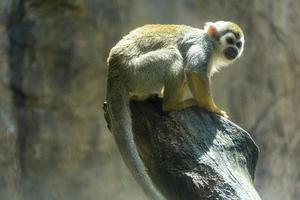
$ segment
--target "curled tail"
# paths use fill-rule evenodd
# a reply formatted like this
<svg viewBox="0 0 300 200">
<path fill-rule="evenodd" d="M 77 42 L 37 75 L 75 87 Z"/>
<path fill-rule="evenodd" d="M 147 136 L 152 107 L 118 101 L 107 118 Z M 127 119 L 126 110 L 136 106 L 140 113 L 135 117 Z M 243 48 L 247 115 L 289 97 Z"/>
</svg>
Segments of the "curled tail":
<svg viewBox="0 0 300 200">
<path fill-rule="evenodd" d="M 157 190 L 153 184 L 147 172 L 143 162 L 140 157 L 134 140 L 132 129 L 132 123 L 129 104 L 129 94 L 124 84 L 122 84 L 121 77 L 116 76 L 110 68 L 110 70 L 107 85 L 107 95 L 108 109 L 111 120 L 111 130 L 114 136 L 120 152 L 123 159 L 138 183 L 142 186 L 142 188 L 146 194 L 152 199 L 157 200 L 164 200 L 164 197 Z"/>
</svg>

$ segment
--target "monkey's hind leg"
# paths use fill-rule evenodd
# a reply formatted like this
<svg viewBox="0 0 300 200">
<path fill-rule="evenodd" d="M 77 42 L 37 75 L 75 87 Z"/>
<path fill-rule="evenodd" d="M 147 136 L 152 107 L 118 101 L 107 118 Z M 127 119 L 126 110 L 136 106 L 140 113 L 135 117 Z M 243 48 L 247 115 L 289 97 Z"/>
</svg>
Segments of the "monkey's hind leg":
<svg viewBox="0 0 300 200">
<path fill-rule="evenodd" d="M 193 105 L 196 105 L 196 101 L 192 99 L 190 99 L 183 101 L 185 85 L 184 87 L 184 77 L 183 72 L 179 75 L 171 79 L 166 81 L 163 94 L 163 111 L 181 110 L 187 107 L 189 107 Z"/>
</svg>

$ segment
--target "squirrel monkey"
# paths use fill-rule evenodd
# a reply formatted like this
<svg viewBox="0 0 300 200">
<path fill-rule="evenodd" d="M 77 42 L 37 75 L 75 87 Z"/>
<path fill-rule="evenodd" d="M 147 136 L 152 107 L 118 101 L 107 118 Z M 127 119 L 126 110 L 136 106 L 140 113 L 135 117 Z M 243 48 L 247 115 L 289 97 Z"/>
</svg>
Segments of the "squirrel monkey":
<svg viewBox="0 0 300 200">
<path fill-rule="evenodd" d="M 135 144 L 132 131 L 132 125 L 129 104 L 130 99 L 144 100 L 149 96 L 153 94 L 160 94 L 163 98 L 163 111 L 167 111 L 179 110 L 194 105 L 199 105 L 207 110 L 221 115 L 227 117 L 226 113 L 218 107 L 216 105 L 212 97 L 211 84 L 211 75 L 221 67 L 228 65 L 240 57 L 243 51 L 244 41 L 244 35 L 239 26 L 234 23 L 225 21 L 218 21 L 205 23 L 204 29 L 199 29 L 184 25 L 146 25 L 132 31 L 115 45 L 111 50 L 108 59 L 108 70 L 107 93 L 108 111 L 111 117 L 112 132 L 125 162 L 131 171 L 135 178 L 140 184 L 147 195 L 153 199 L 165 199 L 154 186 L 140 157 Z M 190 92 L 194 98 L 185 99 L 185 92 Z"/>
</svg>

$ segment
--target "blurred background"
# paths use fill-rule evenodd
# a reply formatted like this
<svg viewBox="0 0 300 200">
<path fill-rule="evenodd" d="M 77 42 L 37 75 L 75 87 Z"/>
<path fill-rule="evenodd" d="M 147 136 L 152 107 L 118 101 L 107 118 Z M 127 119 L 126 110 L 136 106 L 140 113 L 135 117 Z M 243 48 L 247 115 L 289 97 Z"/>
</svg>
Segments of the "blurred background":
<svg viewBox="0 0 300 200">
<path fill-rule="evenodd" d="M 260 148 L 255 184 L 263 200 L 300 200 L 300 47 L 300 1 L 296 0 L 230 0 L 226 1 L 218 0 L 154 0 L 150 1 L 140 0 L 1 0 L 0 45 L 0 200 L 144 200 L 144 196 L 120 158 L 117 148 L 103 118 L 102 103 L 105 99 L 106 77 L 107 72 L 106 61 L 110 48 L 125 34 L 136 27 L 149 23 L 167 23 L 186 24 L 201 28 L 206 21 L 230 20 L 239 24 L 245 32 L 246 40 L 244 56 L 232 66 L 215 75 L 213 79 L 214 96 L 217 103 L 228 112 L 231 119 L 250 133 Z"/>
</svg>

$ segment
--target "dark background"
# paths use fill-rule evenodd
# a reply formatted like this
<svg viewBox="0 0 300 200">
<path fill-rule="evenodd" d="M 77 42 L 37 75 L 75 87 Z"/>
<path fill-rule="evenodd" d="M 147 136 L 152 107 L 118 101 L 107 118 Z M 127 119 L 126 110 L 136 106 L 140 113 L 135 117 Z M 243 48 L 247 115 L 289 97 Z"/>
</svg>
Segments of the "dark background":
<svg viewBox="0 0 300 200">
<path fill-rule="evenodd" d="M 0 200 L 93 200 L 146 199 L 124 165 L 111 135 L 106 127 L 101 106 L 105 99 L 106 77 L 107 70 L 106 59 L 110 48 L 125 34 L 132 29 L 147 23 L 176 23 L 202 27 L 206 21 L 230 20 L 239 24 L 245 32 L 246 45 L 243 57 L 232 66 L 215 75 L 213 79 L 215 101 L 228 112 L 231 120 L 250 132 L 260 148 L 260 155 L 257 169 L 255 185 L 263 200 L 300 200 L 300 51 L 299 45 L 300 37 L 300 0 L 255 0 L 251 1 L 241 0 L 216 1 L 202 0 L 154 0 L 150 1 L 138 0 L 1 0 L 0 45 Z"/>
</svg>

